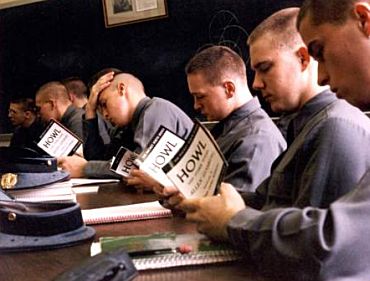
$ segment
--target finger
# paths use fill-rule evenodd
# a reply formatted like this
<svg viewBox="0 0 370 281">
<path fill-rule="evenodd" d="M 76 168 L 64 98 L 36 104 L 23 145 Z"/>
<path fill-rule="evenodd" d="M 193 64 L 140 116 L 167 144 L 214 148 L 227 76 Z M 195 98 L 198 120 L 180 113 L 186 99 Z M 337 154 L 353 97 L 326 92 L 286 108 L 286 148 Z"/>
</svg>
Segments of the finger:
<svg viewBox="0 0 370 281">
<path fill-rule="evenodd" d="M 129 186 L 132 186 L 140 184 L 139 183 L 139 182 L 137 178 L 131 177 L 133 178 L 127 178 L 127 182 L 125 183 Z"/>
<path fill-rule="evenodd" d="M 189 212 L 194 212 L 200 208 L 200 200 L 196 198 L 197 199 L 185 199 L 180 203 L 178 207 L 182 210 L 188 213 Z"/>
<path fill-rule="evenodd" d="M 165 196 L 163 192 L 164 188 L 162 185 L 158 184 L 156 185 L 154 185 L 153 190 L 158 196 Z"/>
<path fill-rule="evenodd" d="M 166 186 L 163 190 L 163 194 L 166 196 L 172 196 L 174 194 L 179 192 L 177 188 L 174 186 Z"/>
<path fill-rule="evenodd" d="M 186 213 L 186 219 L 192 222 L 194 222 L 199 223 L 204 221 L 204 219 L 200 216 L 198 212 L 193 212 L 189 213 Z"/>
<path fill-rule="evenodd" d="M 134 168 L 130 170 L 130 176 L 134 177 L 140 175 L 141 174 L 139 169 L 136 169 Z"/>
<path fill-rule="evenodd" d="M 169 196 L 168 202 L 170 205 L 178 207 L 177 206 L 183 201 L 183 197 L 181 196 L 180 195 L 180 194 L 176 194 L 174 195 L 170 197 Z"/>
<path fill-rule="evenodd" d="M 65 161 L 65 157 L 58 157 L 57 160 L 57 164 L 58 166 L 63 164 Z"/>
</svg>

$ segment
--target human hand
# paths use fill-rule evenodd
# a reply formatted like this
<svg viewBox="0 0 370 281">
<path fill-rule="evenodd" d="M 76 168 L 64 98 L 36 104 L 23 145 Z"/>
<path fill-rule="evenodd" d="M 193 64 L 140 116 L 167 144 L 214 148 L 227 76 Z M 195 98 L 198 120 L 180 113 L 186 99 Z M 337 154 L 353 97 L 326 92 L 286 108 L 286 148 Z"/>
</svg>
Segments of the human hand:
<svg viewBox="0 0 370 281">
<path fill-rule="evenodd" d="M 196 222 L 198 231 L 205 234 L 214 239 L 223 241 L 228 239 L 227 230 L 227 224 L 234 215 L 246 207 L 242 198 L 232 185 L 224 183 L 222 183 L 219 195 L 193 199 L 185 199 L 180 203 L 179 208 L 185 212 L 188 220 Z"/>
<path fill-rule="evenodd" d="M 161 185 L 157 186 L 154 186 L 153 190 L 157 195 L 159 198 L 159 200 L 164 207 L 173 210 L 177 209 L 177 208 L 180 203 L 184 198 L 183 196 L 176 187 L 172 186 L 165 187 Z"/>
<path fill-rule="evenodd" d="M 86 105 L 85 111 L 85 115 L 86 119 L 90 119 L 95 118 L 98 105 L 98 97 L 101 92 L 110 85 L 110 84 L 114 77 L 114 72 L 110 72 L 100 77 L 95 84 L 91 87 L 88 101 Z"/>
<path fill-rule="evenodd" d="M 84 173 L 84 168 L 87 162 L 85 159 L 77 155 L 72 155 L 74 156 L 61 157 L 57 158 L 57 162 L 59 167 L 68 172 L 69 172 L 71 178 L 80 178 L 85 176 Z"/>
<path fill-rule="evenodd" d="M 159 189 L 162 185 L 151 177 L 146 173 L 144 171 L 137 169 L 132 169 L 130 173 L 130 176 L 131 177 L 127 178 L 126 182 L 128 186 L 133 186 L 137 189 L 141 191 L 153 191 L 153 189 L 156 185 Z"/>
</svg>

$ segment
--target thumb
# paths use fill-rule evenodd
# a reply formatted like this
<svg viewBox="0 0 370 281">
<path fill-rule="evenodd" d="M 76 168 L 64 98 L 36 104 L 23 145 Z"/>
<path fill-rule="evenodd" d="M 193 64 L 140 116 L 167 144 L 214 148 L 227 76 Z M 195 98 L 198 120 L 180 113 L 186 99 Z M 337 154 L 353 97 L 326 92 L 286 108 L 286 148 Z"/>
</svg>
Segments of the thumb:
<svg viewBox="0 0 370 281">
<path fill-rule="evenodd" d="M 57 165 L 62 165 L 65 161 L 65 157 L 58 157 L 57 160 Z"/>
<path fill-rule="evenodd" d="M 235 187 L 230 184 L 226 183 L 222 183 L 221 187 L 220 188 L 220 194 L 223 199 L 234 208 L 242 209 L 245 205 L 244 201 L 240 194 L 239 193 L 235 188 Z"/>
<path fill-rule="evenodd" d="M 239 194 L 234 187 L 230 184 L 226 183 L 222 183 L 220 189 L 220 194 L 221 196 L 234 197 L 235 195 L 239 195 Z"/>
</svg>

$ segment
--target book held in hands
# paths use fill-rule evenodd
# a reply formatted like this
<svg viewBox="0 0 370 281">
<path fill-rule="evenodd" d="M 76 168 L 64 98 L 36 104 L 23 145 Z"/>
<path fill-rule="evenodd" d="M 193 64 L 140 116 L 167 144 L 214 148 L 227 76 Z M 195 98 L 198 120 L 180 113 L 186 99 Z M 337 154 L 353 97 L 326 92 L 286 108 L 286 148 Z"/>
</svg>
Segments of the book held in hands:
<svg viewBox="0 0 370 281">
<path fill-rule="evenodd" d="M 137 156 L 132 152 L 124 148 L 118 152 L 112 164 L 111 169 L 117 173 L 127 177 L 133 167 L 139 167 L 139 169 L 145 172 L 163 186 L 175 186 L 187 198 L 197 198 L 214 194 L 222 179 L 227 166 L 225 159 L 217 144 L 210 133 L 200 122 L 196 121 L 191 132 L 186 140 L 184 140 L 166 128 L 161 126 L 142 153 Z"/>
<path fill-rule="evenodd" d="M 130 176 L 131 170 L 134 168 L 138 168 L 138 167 L 135 163 L 136 158 L 137 159 L 138 155 L 124 147 L 120 147 L 115 157 L 113 157 L 110 170 L 126 178 Z"/>
<path fill-rule="evenodd" d="M 227 166 L 226 160 L 225 159 L 217 144 L 208 130 L 198 122 L 196 122 L 185 144 L 180 150 L 163 169 L 167 176 L 186 198 L 196 198 L 213 195 L 221 182 Z"/>
<path fill-rule="evenodd" d="M 42 134 L 38 143 L 37 144 L 40 148 L 51 156 L 54 157 L 68 156 L 73 154 L 79 150 L 82 155 L 82 141 L 74 134 L 59 122 L 55 120 L 51 120 L 47 127 Z"/>
</svg>

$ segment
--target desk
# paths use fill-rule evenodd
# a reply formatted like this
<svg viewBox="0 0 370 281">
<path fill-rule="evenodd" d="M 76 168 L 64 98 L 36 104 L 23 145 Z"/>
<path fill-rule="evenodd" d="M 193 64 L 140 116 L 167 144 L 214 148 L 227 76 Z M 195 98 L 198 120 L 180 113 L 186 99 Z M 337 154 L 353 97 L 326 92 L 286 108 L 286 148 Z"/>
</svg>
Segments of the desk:
<svg viewBox="0 0 370 281">
<path fill-rule="evenodd" d="M 59 274 L 77 265 L 91 255 L 89 251 L 91 242 L 86 242 L 76 246 L 53 250 L 6 254 L 0 255 L 0 281 L 47 281 L 52 280 Z M 255 272 L 252 267 L 240 262 L 226 264 L 208 265 L 147 271 L 142 271 L 134 281 L 158 280 L 163 281 L 179 281 L 186 280 L 201 281 L 210 280 L 215 281 L 222 280 L 265 281 L 269 279 L 263 278 Z M 101 236 L 130 235 L 149 234 L 155 232 L 160 232 L 171 231 L 177 233 L 191 233 L 196 232 L 195 225 L 182 218 L 177 217 L 140 221 L 109 224 L 95 225 L 96 232 L 95 241 Z M 98 193 L 78 194 L 77 199 L 83 209 L 87 209 L 114 205 L 129 204 L 156 200 L 154 194 L 138 194 L 125 188 L 122 184 L 106 184 L 100 186 Z"/>
</svg>

